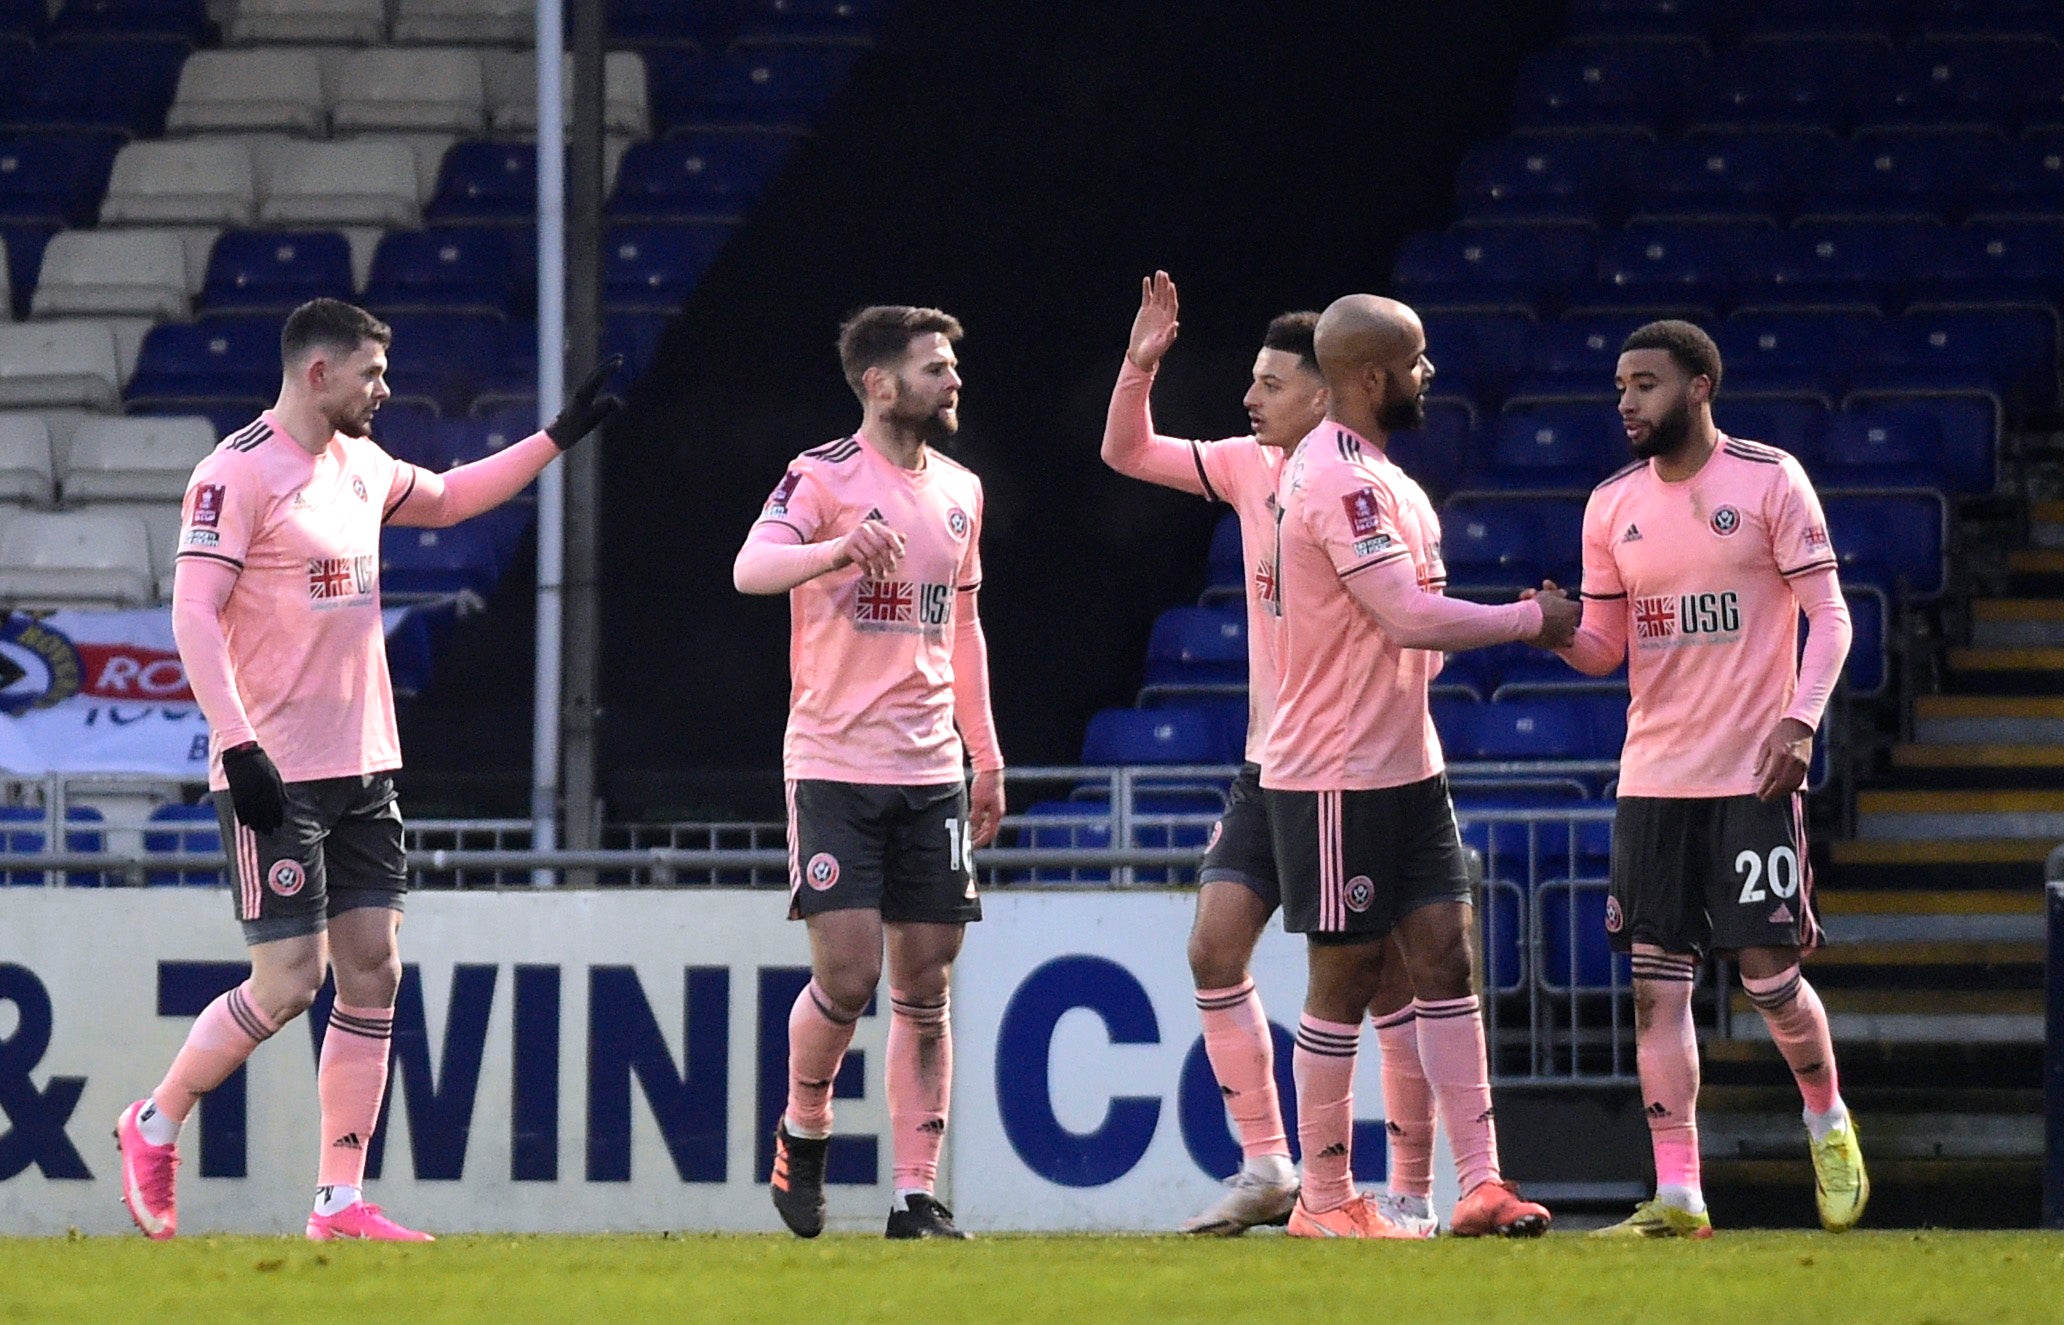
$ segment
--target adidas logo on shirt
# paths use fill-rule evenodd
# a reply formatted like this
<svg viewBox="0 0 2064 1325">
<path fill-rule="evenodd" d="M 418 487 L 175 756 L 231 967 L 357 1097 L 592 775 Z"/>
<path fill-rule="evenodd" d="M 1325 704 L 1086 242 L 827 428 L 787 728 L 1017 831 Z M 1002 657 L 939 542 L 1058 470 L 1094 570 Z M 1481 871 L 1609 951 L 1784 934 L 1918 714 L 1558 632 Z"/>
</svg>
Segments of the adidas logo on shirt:
<svg viewBox="0 0 2064 1325">
<path fill-rule="evenodd" d="M 1622 544 L 1641 540 L 1642 536 L 1636 524 L 1630 523 L 1622 537 Z"/>
<path fill-rule="evenodd" d="M 867 521 L 884 521 L 885 517 L 878 507 L 870 509 L 866 517 Z"/>
</svg>

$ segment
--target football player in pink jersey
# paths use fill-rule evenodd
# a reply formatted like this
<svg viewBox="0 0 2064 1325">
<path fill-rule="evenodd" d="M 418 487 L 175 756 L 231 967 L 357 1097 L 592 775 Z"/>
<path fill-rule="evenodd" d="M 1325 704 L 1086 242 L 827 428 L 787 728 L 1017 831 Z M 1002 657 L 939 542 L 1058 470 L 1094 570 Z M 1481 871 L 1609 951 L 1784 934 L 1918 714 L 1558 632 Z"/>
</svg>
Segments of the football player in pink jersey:
<svg viewBox="0 0 2064 1325">
<path fill-rule="evenodd" d="M 841 366 L 864 411 L 858 432 L 796 456 L 748 534 L 733 571 L 740 592 L 790 595 L 792 700 L 784 747 L 790 863 L 790 916 L 808 923 L 813 974 L 790 1013 L 789 1094 L 777 1131 L 771 1195 L 784 1223 L 802 1238 L 822 1232 L 833 1081 L 880 977 L 886 943 L 891 1009 L 886 1080 L 896 1197 L 885 1228 L 888 1238 L 965 1237 L 934 1193 L 953 1072 L 947 986 L 967 923 L 980 918 L 972 851 L 992 842 L 1003 815 L 1002 762 L 990 706 L 986 648 L 977 612 L 984 491 L 977 476 L 936 449 L 958 429 L 957 320 L 937 309 L 878 305 L 855 314 L 840 331 Z"/>
<path fill-rule="evenodd" d="M 1447 599 L 1438 518 L 1425 492 L 1384 454 L 1390 434 L 1420 426 L 1433 369 L 1417 314 L 1391 299 L 1351 294 L 1331 304 L 1316 327 L 1315 348 L 1329 391 L 1328 418 L 1297 445 L 1280 478 L 1276 564 L 1282 600 L 1281 678 L 1275 715 L 1260 761 L 1287 930 L 1309 936 L 1309 987 L 1293 1053 L 1304 1175 L 1288 1228 L 1292 1236 L 1378 1238 L 1413 1236 L 1354 1188 L 1352 1080 L 1363 1020 L 1380 983 L 1386 937 L 1395 931 L 1412 987 L 1420 1061 L 1453 1148 L 1463 1194 L 1449 1222 L 1456 1236 L 1533 1236 L 1547 1230 L 1549 1211 L 1523 1198 L 1500 1173 L 1481 1011 L 1472 990 L 1471 885 L 1429 707 L 1429 687 L 1442 652 L 1523 640 L 1554 646 L 1568 641 L 1578 618 L 1575 604 L 1557 594 L 1497 607 Z"/>
<path fill-rule="evenodd" d="M 401 763 L 379 602 L 379 550 L 382 525 L 445 527 L 489 510 L 521 492 L 547 465 L 621 407 L 598 391 L 620 359 L 599 366 L 546 429 L 481 460 L 438 474 L 390 457 L 368 436 L 387 389 L 389 328 L 363 309 L 325 298 L 295 309 L 281 331 L 282 384 L 277 404 L 198 463 L 186 491 L 173 588 L 173 624 L 182 662 L 210 728 L 211 786 L 251 966 L 250 977 L 205 1008 L 156 1091 L 124 1110 L 117 1123 L 125 1206 L 151 1239 L 175 1235 L 176 1134 L 198 1099 L 233 1073 L 262 1042 L 309 1007 L 329 972 L 337 991 L 318 1062 L 321 1144 L 316 1203 L 305 1228 L 309 1239 L 429 1240 L 362 1199 L 365 1154 L 383 1098 L 400 966 L 397 941 L 408 877 L 392 773 Z"/>
<path fill-rule="evenodd" d="M 1853 1122 L 1840 1096 L 1825 1008 L 1799 968 L 1801 954 L 1819 943 L 1801 797 L 1813 739 L 1848 652 L 1851 626 L 1820 501 L 1798 460 L 1781 450 L 1721 434 L 1710 410 L 1723 373 L 1720 353 L 1709 335 L 1688 322 L 1664 321 L 1641 326 L 1626 339 L 1615 371 L 1621 418 L 1636 461 L 1593 490 L 1583 525 L 1583 626 L 1561 656 L 1587 674 L 1604 675 L 1628 660 L 1631 698 L 1618 790 L 1606 926 L 1613 946 L 1632 953 L 1639 1069 L 1657 1172 L 1657 1196 L 1603 1235 L 1708 1238 L 1713 1230 L 1702 1197 L 1695 1113 L 1700 1073 L 1690 998 L 1706 952 L 1733 953 L 1744 987 L 1801 1088 L 1820 1218 L 1831 1232 L 1853 1228 L 1868 1202 L 1869 1183 Z M 1801 661 L 1796 624 L 1803 610 L 1810 624 Z"/>
<path fill-rule="evenodd" d="M 1285 313 L 1269 322 L 1244 399 L 1252 434 L 1208 443 L 1156 434 L 1148 402 L 1157 368 L 1178 334 L 1178 291 L 1165 271 L 1147 278 L 1110 405 L 1101 450 L 1104 461 L 1121 474 L 1229 504 L 1240 521 L 1245 568 L 1249 658 L 1247 760 L 1229 788 L 1227 808 L 1214 827 L 1204 857 L 1189 953 L 1206 1050 L 1240 1139 L 1244 1162 L 1220 1199 L 1181 1226 L 1189 1234 L 1233 1236 L 1253 1226 L 1287 1222 L 1298 1188 L 1275 1082 L 1273 1034 L 1248 968 L 1257 942 L 1281 897 L 1260 782 L 1259 758 L 1275 707 L 1280 609 L 1274 561 L 1277 479 L 1286 453 L 1325 418 L 1327 395 L 1312 341 L 1318 313 Z M 1430 1209 L 1433 1100 L 1419 1062 L 1411 989 L 1401 961 L 1389 959 L 1371 1011 L 1381 1038 L 1386 1127 L 1392 1151 L 1387 1195 L 1378 1204 L 1394 1224 L 1430 1237 L 1438 1225 Z"/>
</svg>

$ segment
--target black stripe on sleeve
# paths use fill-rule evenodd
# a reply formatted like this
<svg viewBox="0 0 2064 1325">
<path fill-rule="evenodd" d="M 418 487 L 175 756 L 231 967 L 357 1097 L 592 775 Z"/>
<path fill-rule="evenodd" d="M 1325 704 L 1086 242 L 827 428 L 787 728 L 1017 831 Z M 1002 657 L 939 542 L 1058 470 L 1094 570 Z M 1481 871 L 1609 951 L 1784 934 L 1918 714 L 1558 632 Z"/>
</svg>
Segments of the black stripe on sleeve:
<svg viewBox="0 0 2064 1325">
<path fill-rule="evenodd" d="M 418 482 L 418 469 L 413 465 L 409 465 L 409 484 L 402 494 L 387 508 L 382 517 L 382 525 L 394 517 L 412 494 Z"/>
<path fill-rule="evenodd" d="M 1838 568 L 1838 562 L 1832 558 L 1826 558 L 1803 565 L 1796 568 L 1787 570 L 1781 569 L 1780 576 L 1788 579 L 1818 570 Z"/>
<path fill-rule="evenodd" d="M 1625 592 L 1610 594 L 1596 593 L 1585 590 L 1578 595 L 1583 599 L 1593 601 L 1616 601 L 1625 600 L 1628 596 Z"/>
<path fill-rule="evenodd" d="M 1358 564 L 1338 572 L 1338 578 L 1344 580 L 1365 570 L 1401 559 L 1409 557 L 1409 549 L 1399 548 L 1398 550 Z"/>
<path fill-rule="evenodd" d="M 244 568 L 244 563 L 240 560 L 216 553 L 205 552 L 196 550 L 182 550 L 176 553 L 175 560 L 182 558 L 192 558 L 212 560 L 229 566 L 240 571 Z"/>
<path fill-rule="evenodd" d="M 1226 499 L 1217 492 L 1208 475 L 1203 459 L 1202 445 L 1195 441 L 1190 441 L 1192 456 L 1200 481 L 1209 500 L 1223 503 Z"/>
<path fill-rule="evenodd" d="M 755 524 L 769 524 L 778 525 L 795 533 L 799 544 L 804 544 L 809 542 L 808 536 L 800 528 L 785 520 L 774 517 L 763 517 Z"/>
</svg>

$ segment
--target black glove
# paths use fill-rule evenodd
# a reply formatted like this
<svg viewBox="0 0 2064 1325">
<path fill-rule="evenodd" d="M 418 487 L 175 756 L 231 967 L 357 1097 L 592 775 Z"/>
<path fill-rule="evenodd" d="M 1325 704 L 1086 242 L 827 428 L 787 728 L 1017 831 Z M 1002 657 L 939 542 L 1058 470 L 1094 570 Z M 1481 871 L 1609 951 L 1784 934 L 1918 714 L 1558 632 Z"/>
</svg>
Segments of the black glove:
<svg viewBox="0 0 2064 1325">
<path fill-rule="evenodd" d="M 570 394 L 560 412 L 544 430 L 563 453 L 623 408 L 623 402 L 615 396 L 597 397 L 603 383 L 625 362 L 621 354 L 611 356 L 596 366 L 583 383 Z"/>
<path fill-rule="evenodd" d="M 284 786 L 277 768 L 256 742 L 248 742 L 222 752 L 222 765 L 237 820 L 259 834 L 271 834 L 281 826 L 284 816 Z"/>
</svg>

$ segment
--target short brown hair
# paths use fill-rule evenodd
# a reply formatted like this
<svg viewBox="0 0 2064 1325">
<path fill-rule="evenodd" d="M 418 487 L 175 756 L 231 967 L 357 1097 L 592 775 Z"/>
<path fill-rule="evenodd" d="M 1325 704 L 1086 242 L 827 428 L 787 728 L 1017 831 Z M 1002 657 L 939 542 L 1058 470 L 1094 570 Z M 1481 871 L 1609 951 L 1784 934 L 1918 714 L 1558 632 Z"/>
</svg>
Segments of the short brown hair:
<svg viewBox="0 0 2064 1325">
<path fill-rule="evenodd" d="M 300 305 L 288 317 L 281 332 L 281 355 L 283 366 L 291 366 L 313 349 L 322 348 L 351 354 L 367 339 L 386 347 L 392 344 L 392 331 L 389 326 L 362 308 L 334 298 L 319 298 Z"/>
<path fill-rule="evenodd" d="M 1270 321 L 1264 335 L 1263 348 L 1295 354 L 1303 368 L 1314 373 L 1320 372 L 1315 349 L 1315 331 L 1321 314 L 1313 311 L 1295 311 L 1281 314 Z"/>
<path fill-rule="evenodd" d="M 1671 319 L 1652 322 L 1639 327 L 1626 338 L 1620 353 L 1644 349 L 1660 349 L 1666 351 L 1677 364 L 1692 376 L 1708 376 L 1713 396 L 1718 394 L 1723 368 L 1720 351 L 1711 337 L 1702 329 L 1687 321 Z"/>
<path fill-rule="evenodd" d="M 865 307 L 847 319 L 841 327 L 838 344 L 842 372 L 854 393 L 865 400 L 864 375 L 869 368 L 896 366 L 909 350 L 910 342 L 919 335 L 939 334 L 956 343 L 964 332 L 961 324 L 955 317 L 935 308 L 894 305 Z"/>
</svg>

